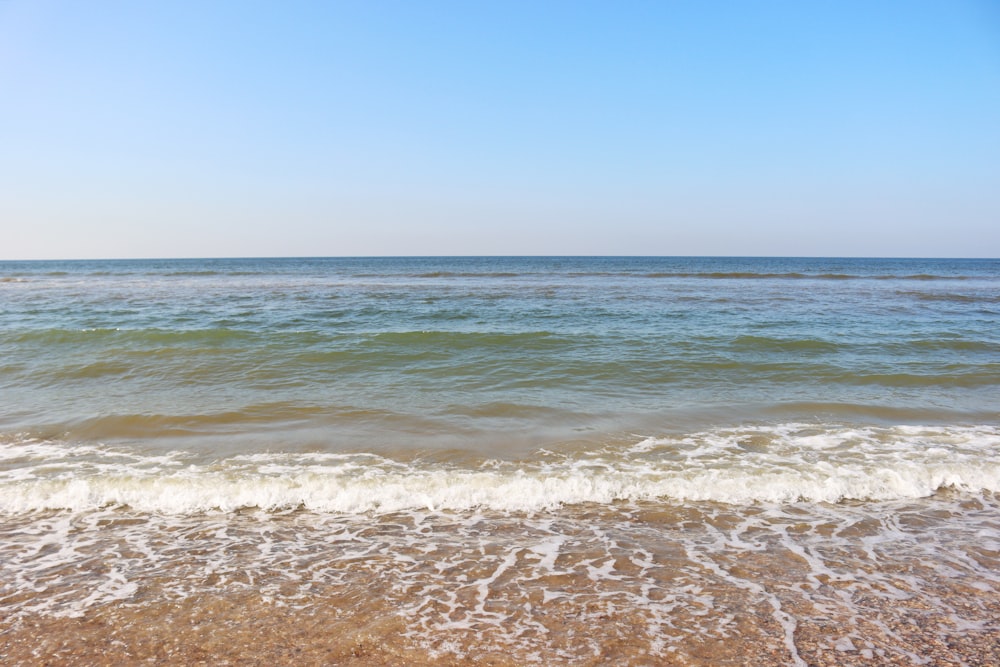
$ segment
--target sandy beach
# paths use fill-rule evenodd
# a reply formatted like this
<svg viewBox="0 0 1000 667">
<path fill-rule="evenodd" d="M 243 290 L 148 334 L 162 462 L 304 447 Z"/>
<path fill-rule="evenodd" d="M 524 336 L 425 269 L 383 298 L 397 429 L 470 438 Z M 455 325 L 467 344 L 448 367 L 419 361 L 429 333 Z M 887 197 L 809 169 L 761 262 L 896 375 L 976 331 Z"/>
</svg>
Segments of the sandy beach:
<svg viewBox="0 0 1000 667">
<path fill-rule="evenodd" d="M 0 624 L 0 661 L 10 665 L 246 664 L 469 665 L 956 665 L 1000 665 L 1000 552 L 994 543 L 952 524 L 941 501 L 914 504 L 884 522 L 844 520 L 840 527 L 799 510 L 776 517 L 761 511 L 666 512 L 653 506 L 615 513 L 595 507 L 570 519 L 509 516 L 369 522 L 317 524 L 307 512 L 283 519 L 243 517 L 243 523 L 224 516 L 192 529 L 146 526 L 160 541 L 143 567 L 132 521 L 103 522 L 101 536 L 70 534 L 68 547 L 78 558 L 36 570 L 35 588 L 4 596 L 0 602 L 11 614 Z M 998 501 L 962 502 L 969 517 L 989 516 Z M 117 573 L 132 559 L 129 584 Z M 888 525 L 904 529 L 887 540 Z M 278 556 L 263 564 L 264 550 Z"/>
<path fill-rule="evenodd" d="M 650 656 L 628 639 L 633 632 L 646 630 L 642 621 L 635 628 L 626 612 L 583 631 L 601 647 L 598 655 L 566 659 L 559 652 L 538 644 L 529 651 L 496 651 L 488 629 L 478 633 L 424 638 L 431 643 L 459 648 L 458 653 L 434 653 L 401 638 L 407 624 L 388 607 L 370 599 L 365 612 L 344 611 L 356 605 L 356 598 L 334 596 L 307 611 L 290 610 L 252 595 L 204 596 L 179 603 L 155 603 L 137 611 L 121 605 L 105 605 L 80 619 L 26 618 L 0 629 L 0 658 L 6 665 L 119 665 L 142 664 L 173 665 L 476 665 L 511 666 L 529 663 L 587 665 L 809 665 L 813 666 L 911 665 L 916 664 L 986 666 L 1000 664 L 1000 596 L 963 586 L 941 586 L 936 599 L 963 613 L 966 628 L 958 629 L 947 612 L 917 597 L 902 603 L 872 597 L 862 602 L 859 616 L 818 618 L 819 609 L 806 610 L 812 617 L 798 621 L 793 640 L 800 663 L 790 653 L 783 630 L 774 620 L 768 605 L 739 589 L 715 592 L 728 603 L 704 623 L 734 616 L 730 636 L 724 640 L 663 636 L 670 649 L 662 656 Z M 539 613 L 537 621 L 549 628 L 551 645 L 560 645 L 559 628 L 578 622 L 564 611 L 552 617 Z M 858 629 L 866 640 L 845 640 L 842 633 L 846 624 Z"/>
</svg>

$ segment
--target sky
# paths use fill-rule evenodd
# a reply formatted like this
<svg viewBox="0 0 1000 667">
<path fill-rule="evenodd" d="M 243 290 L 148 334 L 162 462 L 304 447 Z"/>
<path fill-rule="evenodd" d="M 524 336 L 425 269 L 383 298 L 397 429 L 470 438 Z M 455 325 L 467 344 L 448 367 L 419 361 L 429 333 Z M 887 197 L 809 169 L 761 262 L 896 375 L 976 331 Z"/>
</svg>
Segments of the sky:
<svg viewBox="0 0 1000 667">
<path fill-rule="evenodd" d="M 712 255 L 1000 257 L 1000 3 L 995 0 L 684 1 L 346 0 L 337 2 L 0 0 L 0 259 L 156 257 L 459 255 Z"/>
</svg>

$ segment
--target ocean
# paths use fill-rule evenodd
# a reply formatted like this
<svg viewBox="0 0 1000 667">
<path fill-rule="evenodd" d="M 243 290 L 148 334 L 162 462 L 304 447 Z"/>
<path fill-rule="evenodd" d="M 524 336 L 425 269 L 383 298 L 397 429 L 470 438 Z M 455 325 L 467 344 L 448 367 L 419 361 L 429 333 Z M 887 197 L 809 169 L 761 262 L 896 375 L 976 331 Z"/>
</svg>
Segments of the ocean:
<svg viewBox="0 0 1000 667">
<path fill-rule="evenodd" d="M 710 665 L 1000 664 L 1000 260 L 902 259 L 552 257 L 214 259 L 0 262 L 0 663 L 158 663 Z"/>
</svg>

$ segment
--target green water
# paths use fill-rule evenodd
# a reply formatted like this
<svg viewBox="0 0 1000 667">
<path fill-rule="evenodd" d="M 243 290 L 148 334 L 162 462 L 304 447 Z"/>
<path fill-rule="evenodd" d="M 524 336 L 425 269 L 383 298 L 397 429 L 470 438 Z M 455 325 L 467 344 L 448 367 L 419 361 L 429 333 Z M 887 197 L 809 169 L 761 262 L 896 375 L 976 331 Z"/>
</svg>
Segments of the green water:
<svg viewBox="0 0 1000 667">
<path fill-rule="evenodd" d="M 384 258 L 380 259 L 258 259 L 33 262 L 0 262 L 0 426 L 5 432 L 88 440 L 139 440 L 155 450 L 164 438 L 186 437 L 188 446 L 245 450 L 299 447 L 353 451 L 403 447 L 467 449 L 503 456 L 540 446 L 762 421 L 996 424 L 1000 415 L 1000 260 L 649 258 Z"/>
</svg>

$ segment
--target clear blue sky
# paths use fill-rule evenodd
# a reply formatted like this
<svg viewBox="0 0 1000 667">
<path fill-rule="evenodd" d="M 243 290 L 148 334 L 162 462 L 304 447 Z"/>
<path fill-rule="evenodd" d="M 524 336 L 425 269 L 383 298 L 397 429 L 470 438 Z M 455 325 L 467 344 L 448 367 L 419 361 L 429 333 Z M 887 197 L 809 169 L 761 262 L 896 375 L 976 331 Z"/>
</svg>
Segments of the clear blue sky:
<svg viewBox="0 0 1000 667">
<path fill-rule="evenodd" d="M 0 0 L 0 258 L 487 254 L 1000 256 L 1000 3 L 989 0 L 650 2 L 389 1 L 325 2 Z"/>
</svg>

